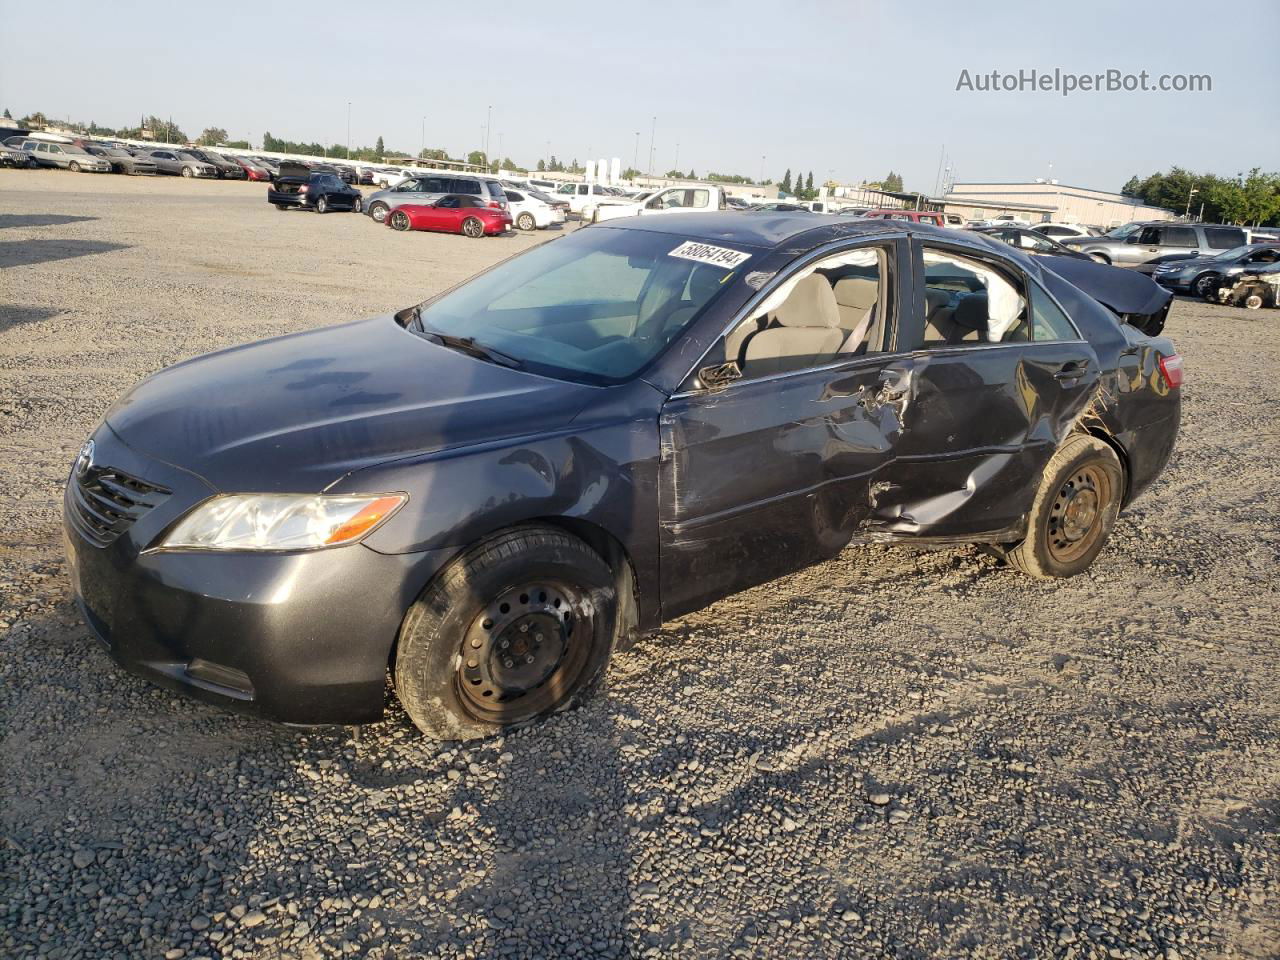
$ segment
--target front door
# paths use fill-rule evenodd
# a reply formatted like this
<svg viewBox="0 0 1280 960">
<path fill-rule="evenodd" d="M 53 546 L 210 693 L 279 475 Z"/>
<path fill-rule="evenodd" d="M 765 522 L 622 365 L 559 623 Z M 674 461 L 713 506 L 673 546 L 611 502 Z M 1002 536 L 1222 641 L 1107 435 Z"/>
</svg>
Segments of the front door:
<svg viewBox="0 0 1280 960">
<path fill-rule="evenodd" d="M 899 433 L 899 408 L 886 397 L 900 357 L 891 350 L 901 279 L 896 264 L 906 260 L 904 241 L 852 244 L 779 277 L 749 314 L 713 347 L 699 369 L 736 365 L 742 378 L 715 388 L 696 380 L 666 403 L 660 419 L 660 518 L 663 618 L 679 616 L 728 594 L 774 578 L 837 552 L 853 537 L 869 513 L 869 491 L 874 473 L 892 458 Z"/>
</svg>

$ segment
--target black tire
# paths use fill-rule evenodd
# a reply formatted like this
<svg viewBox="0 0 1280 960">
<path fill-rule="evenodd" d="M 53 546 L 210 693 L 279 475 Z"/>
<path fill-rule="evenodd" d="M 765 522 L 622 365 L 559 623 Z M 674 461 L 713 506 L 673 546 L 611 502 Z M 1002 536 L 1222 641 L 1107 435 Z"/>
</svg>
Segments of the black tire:
<svg viewBox="0 0 1280 960">
<path fill-rule="evenodd" d="M 273 204 L 278 210 L 283 212 L 288 210 L 289 206 L 288 204 L 280 203 Z"/>
<path fill-rule="evenodd" d="M 317 200 L 315 206 L 315 211 L 319 214 L 324 214 L 328 212 L 329 208 L 329 203 L 326 195 L 321 195 Z"/>
<path fill-rule="evenodd" d="M 1212 273 L 1203 273 L 1195 278 L 1190 285 L 1190 289 L 1193 295 L 1202 298 L 1207 298 L 1211 296 L 1216 285 L 1217 276 Z"/>
<path fill-rule="evenodd" d="M 1021 572 L 1040 578 L 1065 578 L 1081 573 L 1093 563 L 1113 528 L 1124 493 L 1124 470 L 1114 450 L 1101 439 L 1076 433 L 1068 438 L 1050 460 L 1046 467 L 1029 515 L 1026 539 L 1007 552 L 1009 562 Z"/>
<path fill-rule="evenodd" d="M 385 222 L 389 209 L 388 205 L 380 201 L 376 201 L 369 206 L 369 214 L 374 221 L 380 223 Z"/>
<path fill-rule="evenodd" d="M 358 214 L 362 212 L 363 206 L 362 198 L 359 197 L 354 199 L 352 206 L 352 212 Z"/>
<path fill-rule="evenodd" d="M 191 178 L 194 176 L 194 172 L 192 168 L 188 166 L 184 166 L 181 171 L 181 175 L 185 178 Z"/>
<path fill-rule="evenodd" d="M 484 224 L 477 218 L 473 217 L 469 217 L 461 224 L 461 232 L 468 237 L 476 239 L 484 237 Z"/>
<path fill-rule="evenodd" d="M 389 224 L 392 229 L 399 231 L 407 231 L 411 229 L 411 222 L 407 214 L 399 210 L 395 210 L 391 215 L 389 219 Z"/>
<path fill-rule="evenodd" d="M 443 570 L 410 609 L 401 627 L 394 665 L 394 690 L 412 721 L 428 737 L 445 740 L 473 740 L 572 706 L 592 690 L 604 673 L 618 634 L 617 598 L 613 572 L 605 561 L 582 541 L 552 526 L 528 525 L 505 531 L 472 547 Z"/>
<path fill-rule="evenodd" d="M 533 215 L 527 211 L 519 215 L 516 220 L 516 225 L 519 230 L 530 232 L 536 230 L 536 221 Z"/>
<path fill-rule="evenodd" d="M 81 167 L 79 163 L 75 161 L 71 161 L 68 166 L 69 171 L 78 173 L 81 172 Z"/>
</svg>

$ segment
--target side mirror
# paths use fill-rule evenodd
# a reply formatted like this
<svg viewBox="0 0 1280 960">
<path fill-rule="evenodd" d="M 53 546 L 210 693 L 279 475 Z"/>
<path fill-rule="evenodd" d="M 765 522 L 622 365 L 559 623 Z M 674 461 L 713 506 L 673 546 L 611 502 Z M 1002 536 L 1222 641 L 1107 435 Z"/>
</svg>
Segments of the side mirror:
<svg viewBox="0 0 1280 960">
<path fill-rule="evenodd" d="M 743 373 L 737 360 L 722 364 L 705 367 L 700 370 L 698 375 L 701 382 L 707 389 L 715 389 L 724 387 L 733 382 L 742 378 Z"/>
</svg>

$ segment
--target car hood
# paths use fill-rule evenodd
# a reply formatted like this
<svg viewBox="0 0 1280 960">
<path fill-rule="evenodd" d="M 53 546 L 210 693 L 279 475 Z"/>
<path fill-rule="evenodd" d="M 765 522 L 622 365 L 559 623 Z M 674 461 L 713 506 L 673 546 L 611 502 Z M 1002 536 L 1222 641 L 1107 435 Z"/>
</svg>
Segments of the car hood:
<svg viewBox="0 0 1280 960">
<path fill-rule="evenodd" d="M 1043 256 L 1037 262 L 1120 315 L 1151 316 L 1161 313 L 1171 301 L 1172 294 L 1147 276 L 1136 272 L 1094 262 L 1090 260 L 1059 256 Z"/>
<path fill-rule="evenodd" d="M 390 460 L 564 427 L 589 403 L 599 388 L 546 378 L 497 365 L 445 348 L 405 330 L 390 315 L 226 349 L 175 365 L 142 382 L 113 406 L 104 420 L 133 449 L 200 476 L 217 490 L 243 492 L 312 492 L 324 489 L 352 471 Z"/>
</svg>

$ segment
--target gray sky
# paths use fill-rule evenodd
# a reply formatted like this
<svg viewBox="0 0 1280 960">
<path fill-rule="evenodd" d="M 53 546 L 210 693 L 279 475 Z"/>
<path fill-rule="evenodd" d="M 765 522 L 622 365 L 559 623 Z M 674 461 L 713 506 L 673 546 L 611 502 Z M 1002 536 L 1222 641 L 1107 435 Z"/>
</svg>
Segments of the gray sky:
<svg viewBox="0 0 1280 960">
<path fill-rule="evenodd" d="M 487 108 L 492 105 L 491 151 L 530 165 L 549 150 L 562 160 L 618 155 L 628 165 L 647 167 L 652 117 L 656 116 L 655 169 L 680 168 L 758 176 L 782 177 L 785 167 L 846 180 L 879 179 L 892 169 L 903 174 L 908 189 L 933 190 L 944 143 L 960 180 L 1022 180 L 1052 175 L 1067 183 L 1117 190 L 1128 177 L 1180 165 L 1230 176 L 1254 166 L 1280 170 L 1280 125 L 1275 122 L 1280 4 L 1257 2 L 1221 21 L 1205 3 L 942 3 L 707 2 L 448 4 L 425 0 L 364 3 L 382 16 L 351 16 L 357 5 L 318 0 L 221 5 L 110 0 L 0 0 L 6 54 L 0 60 L 0 107 L 115 126 L 132 125 L 142 113 L 170 117 L 191 136 L 212 125 L 259 144 L 264 130 L 291 140 L 344 142 L 351 100 L 351 141 L 418 151 L 426 116 L 426 142 L 457 155 L 480 146 Z M 1054 68 L 1074 73 L 1210 74 L 1213 92 L 997 92 L 956 91 L 962 68 L 976 74 Z"/>
</svg>

